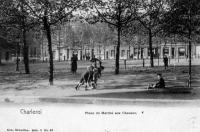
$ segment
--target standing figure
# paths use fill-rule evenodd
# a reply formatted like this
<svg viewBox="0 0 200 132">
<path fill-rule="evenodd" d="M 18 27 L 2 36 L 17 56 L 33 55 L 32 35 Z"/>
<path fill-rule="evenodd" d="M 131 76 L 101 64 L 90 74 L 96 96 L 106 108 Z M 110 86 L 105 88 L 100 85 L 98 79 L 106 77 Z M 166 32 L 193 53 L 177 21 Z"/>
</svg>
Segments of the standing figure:
<svg viewBox="0 0 200 132">
<path fill-rule="evenodd" d="M 73 54 L 71 58 L 71 71 L 74 75 L 76 73 L 77 69 L 77 62 L 78 60 L 77 55 Z"/>
<path fill-rule="evenodd" d="M 163 59 L 165 70 L 168 66 L 168 57 L 165 55 Z"/>
<path fill-rule="evenodd" d="M 94 66 L 93 73 L 93 80 L 94 84 L 93 82 L 93 87 L 95 90 L 97 86 L 97 82 L 100 77 L 101 77 L 101 73 L 104 69 L 104 65 L 103 67 L 102 64 L 101 60 L 98 59 L 93 56 L 94 57 L 90 60 L 92 63 L 93 68 Z M 99 65 L 97 63 L 98 61 Z"/>
<path fill-rule="evenodd" d="M 94 90 L 95 88 L 96 90 L 97 85 L 97 81 L 99 77 L 100 79 L 100 73 L 99 75 L 98 69 L 99 68 L 95 67 L 93 69 L 93 80 L 92 78 L 93 82 L 92 85 Z"/>
</svg>

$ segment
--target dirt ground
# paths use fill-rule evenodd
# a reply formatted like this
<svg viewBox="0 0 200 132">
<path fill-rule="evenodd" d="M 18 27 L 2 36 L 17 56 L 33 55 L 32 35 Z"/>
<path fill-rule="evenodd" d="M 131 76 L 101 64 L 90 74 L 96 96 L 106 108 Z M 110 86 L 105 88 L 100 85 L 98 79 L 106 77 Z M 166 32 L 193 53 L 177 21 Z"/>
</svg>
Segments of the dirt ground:
<svg viewBox="0 0 200 132">
<path fill-rule="evenodd" d="M 20 72 L 15 72 L 15 64 L 10 63 L 6 64 L 0 66 L 0 94 L 6 101 L 6 98 L 12 96 L 14 100 L 15 97 L 22 96 L 35 96 L 74 97 L 88 97 L 111 98 L 146 99 L 163 99 L 161 98 L 170 99 L 200 99 L 198 90 L 200 87 L 200 70 L 199 72 L 200 65 L 196 64 L 192 66 L 192 87 L 198 91 L 194 93 L 195 95 L 188 95 L 180 94 L 178 95 L 170 94 L 165 95 L 161 94 L 157 94 L 155 95 L 138 92 L 132 91 L 138 89 L 144 89 L 151 83 L 155 82 L 157 78 L 156 73 L 162 73 L 168 87 L 175 86 L 186 87 L 188 78 L 188 66 L 183 64 L 177 65 L 172 64 L 165 70 L 163 66 L 156 66 L 153 68 L 147 66 L 142 68 L 142 65 L 133 65 L 139 63 L 137 62 L 133 63 L 130 61 L 125 70 L 123 66 L 123 60 L 121 63 L 120 72 L 119 76 L 114 74 L 114 62 L 108 61 L 104 61 L 103 64 L 105 67 L 101 77 L 98 82 L 98 86 L 97 90 L 87 92 L 82 89 L 78 92 L 73 89 L 79 80 L 81 75 L 85 70 L 87 65 L 90 65 L 90 62 L 79 61 L 77 74 L 73 75 L 70 71 L 70 62 L 55 62 L 54 66 L 55 70 L 54 75 L 54 86 L 49 86 L 48 81 L 48 63 L 40 63 L 30 64 L 31 75 L 24 74 L 24 69 L 23 64 L 20 64 Z"/>
</svg>

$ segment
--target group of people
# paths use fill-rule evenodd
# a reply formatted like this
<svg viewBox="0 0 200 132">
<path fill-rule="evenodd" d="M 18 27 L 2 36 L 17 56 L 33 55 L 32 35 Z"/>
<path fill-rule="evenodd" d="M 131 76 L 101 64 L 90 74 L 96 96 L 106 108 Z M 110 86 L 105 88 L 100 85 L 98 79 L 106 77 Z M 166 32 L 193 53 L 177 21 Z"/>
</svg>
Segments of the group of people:
<svg viewBox="0 0 200 132">
<path fill-rule="evenodd" d="M 83 85 L 85 85 L 85 90 L 88 90 L 89 87 L 92 87 L 92 89 L 96 89 L 97 85 L 97 82 L 100 77 L 101 77 L 101 73 L 104 69 L 104 66 L 103 68 L 101 60 L 98 59 L 94 57 L 89 61 L 91 61 L 91 65 L 89 66 L 87 66 L 87 68 L 86 72 L 83 73 L 79 82 L 76 86 L 75 89 L 78 90 Z M 161 73 L 159 73 L 157 74 L 158 80 L 155 84 L 149 84 L 148 89 L 159 88 L 165 88 L 165 82 L 163 78 Z M 76 55 L 73 55 L 71 59 L 71 69 L 72 73 L 76 73 L 77 67 L 77 61 L 78 59 Z M 164 60 L 165 70 L 167 66 L 168 68 L 168 58 L 165 56 L 164 55 L 163 62 Z M 99 66 L 97 66 L 97 61 L 99 64 Z"/>
<path fill-rule="evenodd" d="M 97 85 L 97 82 L 100 77 L 101 77 L 101 73 L 103 69 L 104 71 L 104 66 L 103 68 L 102 63 L 99 59 L 95 58 L 93 58 L 89 61 L 91 61 L 91 65 L 89 66 L 87 66 L 87 68 L 86 72 L 82 75 L 80 80 L 78 84 L 76 85 L 75 89 L 78 90 L 79 90 L 80 86 L 84 85 L 85 83 L 85 90 L 88 90 L 89 87 L 92 87 L 92 89 L 96 89 Z M 99 62 L 99 67 L 97 66 L 97 62 Z"/>
</svg>

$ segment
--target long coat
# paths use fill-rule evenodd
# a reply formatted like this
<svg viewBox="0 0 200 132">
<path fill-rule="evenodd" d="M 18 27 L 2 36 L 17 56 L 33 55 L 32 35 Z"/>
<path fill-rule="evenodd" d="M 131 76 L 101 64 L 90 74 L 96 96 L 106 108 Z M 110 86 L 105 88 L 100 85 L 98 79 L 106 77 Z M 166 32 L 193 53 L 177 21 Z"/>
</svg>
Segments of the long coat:
<svg viewBox="0 0 200 132">
<path fill-rule="evenodd" d="M 72 58 L 71 56 L 71 70 L 72 72 L 76 72 L 77 68 L 77 60 L 78 60 L 76 56 L 74 54 Z"/>
</svg>

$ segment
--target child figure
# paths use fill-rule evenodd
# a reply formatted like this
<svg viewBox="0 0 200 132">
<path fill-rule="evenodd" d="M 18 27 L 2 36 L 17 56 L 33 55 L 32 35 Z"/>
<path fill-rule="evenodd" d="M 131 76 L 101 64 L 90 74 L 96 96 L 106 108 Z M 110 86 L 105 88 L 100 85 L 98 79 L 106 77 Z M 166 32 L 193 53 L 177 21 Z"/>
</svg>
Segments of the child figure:
<svg viewBox="0 0 200 132">
<path fill-rule="evenodd" d="M 96 89 L 97 85 L 97 81 L 100 76 L 98 69 L 99 68 L 94 67 L 93 72 L 93 84 L 92 82 L 93 89 Z"/>
<path fill-rule="evenodd" d="M 93 89 L 96 89 L 97 85 L 97 82 L 100 77 L 101 77 L 101 73 L 104 68 L 104 67 L 100 65 L 100 67 L 97 67 L 94 63 L 92 64 L 93 68 L 93 76 L 92 85 Z"/>
<path fill-rule="evenodd" d="M 86 84 L 85 89 L 86 90 L 87 90 L 87 86 L 90 85 L 91 80 L 92 82 L 93 76 L 93 66 L 88 66 L 87 69 L 87 71 L 82 75 L 80 80 L 78 84 L 76 85 L 75 89 L 78 90 L 80 86 Z"/>
<path fill-rule="evenodd" d="M 165 88 L 165 82 L 162 76 L 163 75 L 159 73 L 157 74 L 158 80 L 158 82 L 153 85 L 151 83 L 148 87 L 148 89 L 159 88 Z"/>
</svg>

